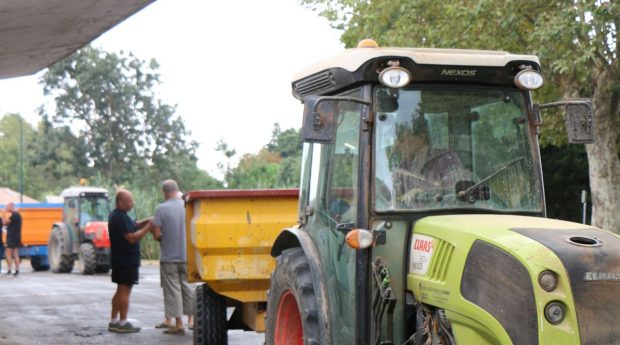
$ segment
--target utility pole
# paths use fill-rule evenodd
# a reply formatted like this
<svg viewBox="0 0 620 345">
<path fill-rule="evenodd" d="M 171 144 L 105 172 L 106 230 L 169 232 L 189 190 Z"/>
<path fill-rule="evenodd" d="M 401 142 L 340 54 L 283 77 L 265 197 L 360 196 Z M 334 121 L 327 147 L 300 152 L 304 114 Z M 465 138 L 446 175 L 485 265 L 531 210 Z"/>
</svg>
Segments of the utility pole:
<svg viewBox="0 0 620 345">
<path fill-rule="evenodd" d="M 23 195 L 24 191 L 23 187 L 23 168 L 24 152 L 23 147 L 24 143 L 23 138 L 23 118 L 24 117 L 20 116 L 20 146 L 19 150 L 20 166 L 20 198 L 20 203 L 23 203 Z"/>
</svg>

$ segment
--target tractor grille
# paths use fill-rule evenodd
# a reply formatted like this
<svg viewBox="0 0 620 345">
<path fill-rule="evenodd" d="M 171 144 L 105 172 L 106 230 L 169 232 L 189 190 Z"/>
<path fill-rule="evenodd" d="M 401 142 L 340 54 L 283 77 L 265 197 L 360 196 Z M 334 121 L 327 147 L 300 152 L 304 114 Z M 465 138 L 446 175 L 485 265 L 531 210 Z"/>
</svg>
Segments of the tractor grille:
<svg viewBox="0 0 620 345">
<path fill-rule="evenodd" d="M 294 84 L 294 92 L 298 94 L 302 97 L 309 95 L 318 94 L 323 94 L 327 92 L 335 90 L 336 82 L 333 73 L 330 71 L 326 71 L 311 76 L 303 79 L 299 81 Z"/>
<path fill-rule="evenodd" d="M 581 340 L 581 344 L 594 345 L 620 345 L 620 328 L 617 323 L 620 318 L 620 239 L 605 231 L 593 229 L 579 230 L 518 229 L 512 230 L 541 243 L 554 252 L 562 262 L 568 274 L 574 299 Z M 595 245 L 580 245 L 571 244 L 567 239 L 576 236 L 580 237 L 595 238 L 601 242 Z"/>
<path fill-rule="evenodd" d="M 435 251 L 433 255 L 434 259 L 429 269 L 429 278 L 443 283 L 446 279 L 447 270 L 454 250 L 454 246 L 449 243 L 442 240 L 436 240 L 439 242 Z"/>
<path fill-rule="evenodd" d="M 538 333 L 536 308 L 532 283 L 527 270 L 518 260 L 503 250 L 485 242 L 478 240 L 473 245 L 467 258 L 461 284 L 461 292 L 463 297 L 487 311 L 499 322 L 506 331 L 514 345 L 538 345 Z"/>
</svg>

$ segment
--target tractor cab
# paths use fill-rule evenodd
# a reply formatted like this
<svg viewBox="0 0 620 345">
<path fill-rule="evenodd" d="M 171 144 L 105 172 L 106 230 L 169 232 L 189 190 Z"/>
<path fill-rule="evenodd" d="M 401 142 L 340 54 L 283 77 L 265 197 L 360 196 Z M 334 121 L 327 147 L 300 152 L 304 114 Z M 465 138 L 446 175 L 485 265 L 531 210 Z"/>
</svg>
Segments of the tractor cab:
<svg viewBox="0 0 620 345">
<path fill-rule="evenodd" d="M 79 262 L 81 274 L 92 274 L 98 272 L 108 272 L 110 268 L 110 244 L 107 221 L 110 210 L 108 191 L 102 188 L 86 187 L 71 187 L 60 193 L 64 200 L 63 215 L 63 221 L 55 224 L 50 235 L 49 246 L 49 255 L 51 267 L 54 272 L 61 273 L 71 272 L 76 258 Z"/>
<path fill-rule="evenodd" d="M 78 228 L 83 231 L 90 222 L 106 222 L 110 211 L 108 193 L 105 189 L 97 188 L 74 187 L 63 191 L 62 196 L 64 200 L 63 221 L 67 224 Z"/>
</svg>

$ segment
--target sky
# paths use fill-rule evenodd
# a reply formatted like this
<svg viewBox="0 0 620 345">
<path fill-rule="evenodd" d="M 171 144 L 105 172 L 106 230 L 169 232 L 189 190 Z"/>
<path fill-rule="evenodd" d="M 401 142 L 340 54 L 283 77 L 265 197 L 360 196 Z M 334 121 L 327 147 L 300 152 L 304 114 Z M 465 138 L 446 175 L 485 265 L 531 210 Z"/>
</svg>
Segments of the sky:
<svg viewBox="0 0 620 345">
<path fill-rule="evenodd" d="M 344 48 L 340 41 L 340 32 L 331 28 L 327 20 L 293 0 L 247 0 L 225 1 L 183 0 L 159 0 L 102 35 L 91 44 L 96 47 L 111 52 L 130 51 L 140 59 L 148 60 L 154 57 L 159 63 L 162 84 L 159 88 L 159 96 L 165 103 L 177 105 L 177 113 L 192 132 L 191 138 L 200 144 L 198 165 L 216 177 L 222 178 L 216 163 L 225 161 L 225 157 L 214 150 L 220 139 L 237 151 L 237 160 L 244 153 L 255 153 L 269 141 L 274 123 L 279 123 L 282 129 L 301 127 L 303 106 L 291 94 L 291 82 L 294 75 L 308 65 L 342 52 Z M 0 80 L 0 115 L 7 113 L 19 113 L 33 124 L 38 121 L 36 109 L 46 101 L 42 93 L 42 86 L 37 83 L 44 70 L 32 76 Z"/>
</svg>

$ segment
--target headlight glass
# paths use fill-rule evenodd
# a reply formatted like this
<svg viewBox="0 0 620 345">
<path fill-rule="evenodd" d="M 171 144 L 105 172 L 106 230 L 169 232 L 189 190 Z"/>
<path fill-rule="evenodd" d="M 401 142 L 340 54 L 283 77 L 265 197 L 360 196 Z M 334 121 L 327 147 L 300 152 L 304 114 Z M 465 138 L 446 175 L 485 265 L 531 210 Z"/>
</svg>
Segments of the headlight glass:
<svg viewBox="0 0 620 345">
<path fill-rule="evenodd" d="M 556 289 L 558 284 L 558 279 L 557 275 L 553 272 L 549 270 L 546 270 L 540 273 L 538 281 L 542 289 L 548 292 L 550 292 Z"/>
<path fill-rule="evenodd" d="M 543 78 L 541 74 L 534 70 L 529 69 L 518 72 L 515 77 L 514 80 L 515 85 L 521 89 L 528 90 L 533 90 L 542 87 L 543 83 Z"/>
<path fill-rule="evenodd" d="M 556 325 L 563 321 L 566 313 L 564 305 L 561 302 L 555 301 L 548 303 L 545 309 L 545 317 L 550 324 Z"/>
<path fill-rule="evenodd" d="M 385 69 L 380 73 L 379 78 L 380 82 L 384 85 L 391 88 L 400 88 L 404 86 L 408 85 L 411 80 L 411 75 L 409 71 L 401 67 L 389 67 Z"/>
</svg>

